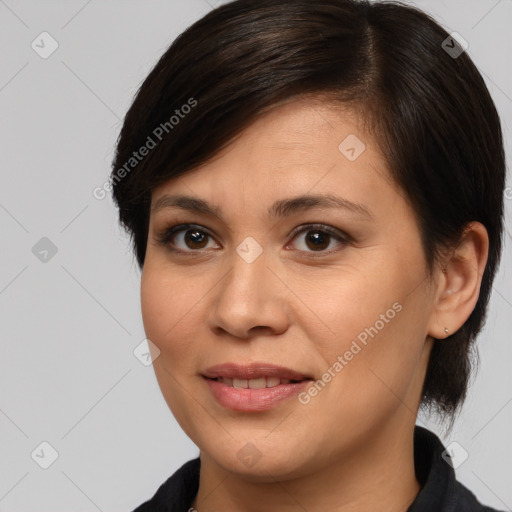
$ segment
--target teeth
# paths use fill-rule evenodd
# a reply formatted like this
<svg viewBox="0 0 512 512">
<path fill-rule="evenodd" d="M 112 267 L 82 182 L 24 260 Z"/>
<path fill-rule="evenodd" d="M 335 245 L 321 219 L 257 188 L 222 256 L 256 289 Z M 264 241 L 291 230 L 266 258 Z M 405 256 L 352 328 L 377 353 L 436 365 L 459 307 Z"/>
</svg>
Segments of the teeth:
<svg viewBox="0 0 512 512">
<path fill-rule="evenodd" d="M 266 381 L 265 377 L 261 377 L 263 378 L 254 379 L 250 379 L 248 382 L 248 387 L 252 389 L 262 389 L 266 387 Z"/>
<path fill-rule="evenodd" d="M 267 378 L 266 379 L 266 387 L 274 387 L 280 384 L 280 379 L 276 377 L 269 377 Z"/>
<path fill-rule="evenodd" d="M 234 388 L 248 388 L 248 380 L 244 379 L 238 379 L 234 378 L 232 384 Z"/>
<path fill-rule="evenodd" d="M 277 377 L 264 377 L 253 379 L 243 379 L 219 377 L 215 380 L 224 384 L 236 388 L 249 389 L 262 389 L 266 387 L 269 388 L 274 387 L 280 384 L 288 384 L 292 381 L 289 379 L 281 379 Z"/>
</svg>

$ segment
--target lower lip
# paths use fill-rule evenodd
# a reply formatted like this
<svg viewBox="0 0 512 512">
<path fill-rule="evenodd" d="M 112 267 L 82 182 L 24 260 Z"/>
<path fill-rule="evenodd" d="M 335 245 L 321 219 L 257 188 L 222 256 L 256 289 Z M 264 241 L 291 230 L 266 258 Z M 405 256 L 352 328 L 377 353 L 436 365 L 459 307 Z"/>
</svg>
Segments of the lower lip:
<svg viewBox="0 0 512 512">
<path fill-rule="evenodd" d="M 235 388 L 209 378 L 205 379 L 213 395 L 218 402 L 225 407 L 237 411 L 242 411 L 247 412 L 268 410 L 274 407 L 281 402 L 295 395 L 299 394 L 311 380 L 306 380 L 295 383 L 281 384 L 270 388 L 254 389 Z"/>
</svg>

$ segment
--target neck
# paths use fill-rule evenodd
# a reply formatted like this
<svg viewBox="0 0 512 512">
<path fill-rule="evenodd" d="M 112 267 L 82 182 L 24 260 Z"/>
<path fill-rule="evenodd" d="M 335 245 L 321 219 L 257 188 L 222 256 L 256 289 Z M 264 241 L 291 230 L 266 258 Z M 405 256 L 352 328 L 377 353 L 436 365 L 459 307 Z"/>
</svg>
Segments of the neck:
<svg viewBox="0 0 512 512">
<path fill-rule="evenodd" d="M 329 510 L 339 512 L 381 510 L 405 512 L 420 490 L 420 485 L 415 477 L 413 439 L 414 425 L 402 423 L 400 429 L 394 424 L 389 424 L 361 440 L 359 447 L 351 449 L 351 453 L 334 454 L 321 468 L 305 469 L 303 473 L 295 478 L 279 481 L 275 478 L 270 482 L 253 482 L 246 476 L 227 471 L 219 466 L 209 457 L 201 453 L 200 483 L 198 493 L 192 505 L 199 512 L 212 512 L 220 510 L 246 512 L 258 512 L 262 510 L 279 510 L 284 512 Z"/>
</svg>

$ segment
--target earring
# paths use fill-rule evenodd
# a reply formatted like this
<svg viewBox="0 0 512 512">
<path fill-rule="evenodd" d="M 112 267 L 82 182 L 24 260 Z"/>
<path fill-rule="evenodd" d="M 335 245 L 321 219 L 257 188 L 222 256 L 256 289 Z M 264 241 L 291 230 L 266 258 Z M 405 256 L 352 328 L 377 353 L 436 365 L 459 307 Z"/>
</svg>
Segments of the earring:
<svg viewBox="0 0 512 512">
<path fill-rule="evenodd" d="M 445 328 L 444 330 L 447 335 L 449 332 L 449 330 L 445 327 Z"/>
</svg>

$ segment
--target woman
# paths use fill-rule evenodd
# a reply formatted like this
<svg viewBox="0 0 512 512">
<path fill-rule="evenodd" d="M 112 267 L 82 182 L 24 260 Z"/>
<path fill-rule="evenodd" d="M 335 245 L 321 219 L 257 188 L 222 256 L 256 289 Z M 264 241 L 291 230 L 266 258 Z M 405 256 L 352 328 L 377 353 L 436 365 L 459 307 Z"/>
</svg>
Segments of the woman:
<svg viewBox="0 0 512 512">
<path fill-rule="evenodd" d="M 484 511 L 472 492 L 456 481 L 449 453 L 433 433 L 415 424 L 420 406 L 452 423 L 466 396 L 473 344 L 483 323 L 501 248 L 505 164 L 500 121 L 487 88 L 460 41 L 419 10 L 399 4 L 346 0 L 237 0 L 211 12 L 179 36 L 144 81 L 123 123 L 112 173 L 113 194 L 142 270 L 141 294 L 143 320 L 161 393 L 183 430 L 200 449 L 200 457 L 185 464 L 137 512 L 162 510 L 197 511 L 307 510 Z"/>
</svg>

